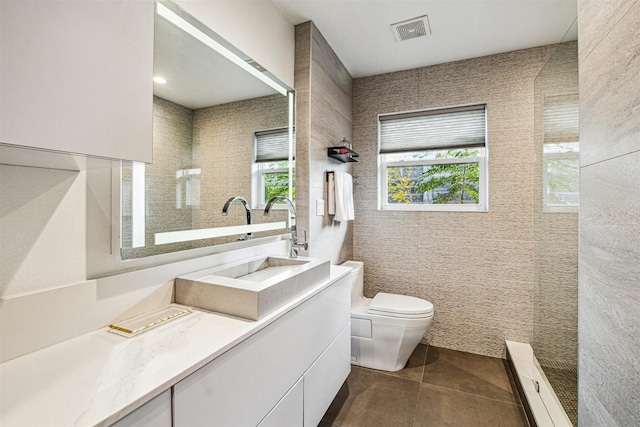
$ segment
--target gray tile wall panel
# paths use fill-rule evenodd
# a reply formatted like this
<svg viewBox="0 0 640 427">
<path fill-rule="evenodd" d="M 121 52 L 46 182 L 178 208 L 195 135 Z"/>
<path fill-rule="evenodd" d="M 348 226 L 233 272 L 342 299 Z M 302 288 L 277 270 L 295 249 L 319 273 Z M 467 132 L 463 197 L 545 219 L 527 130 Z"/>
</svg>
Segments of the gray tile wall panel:
<svg viewBox="0 0 640 427">
<path fill-rule="evenodd" d="M 604 2 L 582 0 L 579 8 L 580 40 L 588 40 L 591 50 L 580 50 L 581 118 L 582 163 L 581 172 L 579 318 L 579 420 L 581 426 L 640 425 L 640 407 L 637 403 L 637 392 L 640 387 L 640 362 L 637 355 L 640 344 L 640 306 L 639 277 L 640 253 L 637 243 L 640 239 L 640 194 L 637 190 L 638 174 L 640 167 L 640 117 L 638 108 L 638 53 L 640 49 L 640 5 L 638 1 Z"/>
<path fill-rule="evenodd" d="M 326 214 L 327 194 L 325 172 L 333 170 L 352 172 L 352 166 L 348 164 L 341 164 L 327 157 L 327 147 L 338 145 L 343 136 L 352 139 L 353 81 L 349 73 L 316 27 L 310 21 L 296 26 L 296 62 L 295 69 L 297 148 L 297 196 L 296 205 L 300 219 L 298 227 L 301 234 L 306 228 L 309 247 L 306 255 L 330 259 L 335 264 L 352 258 L 353 250 L 353 221 L 336 222 Z M 316 202 L 319 198 L 325 201 L 325 216 L 316 216 Z M 360 218 L 356 211 L 356 221 Z"/>
</svg>

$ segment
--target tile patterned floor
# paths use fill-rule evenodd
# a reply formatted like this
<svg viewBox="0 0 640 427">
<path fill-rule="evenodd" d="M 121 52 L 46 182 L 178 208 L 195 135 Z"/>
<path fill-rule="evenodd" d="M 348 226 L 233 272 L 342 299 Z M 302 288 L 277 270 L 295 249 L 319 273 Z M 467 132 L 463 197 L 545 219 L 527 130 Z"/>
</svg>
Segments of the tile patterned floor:
<svg viewBox="0 0 640 427">
<path fill-rule="evenodd" d="M 577 426 L 577 369 L 576 365 L 552 360 L 540 359 L 539 362 L 545 374 L 564 409 L 567 415 L 572 422 L 574 426 Z"/>
<path fill-rule="evenodd" d="M 322 420 L 319 427 L 436 427 L 455 426 L 528 427 L 519 398 L 513 388 L 504 360 L 423 345 L 419 345 L 412 355 L 405 369 L 394 373 L 379 371 L 353 366 L 351 373 Z"/>
</svg>

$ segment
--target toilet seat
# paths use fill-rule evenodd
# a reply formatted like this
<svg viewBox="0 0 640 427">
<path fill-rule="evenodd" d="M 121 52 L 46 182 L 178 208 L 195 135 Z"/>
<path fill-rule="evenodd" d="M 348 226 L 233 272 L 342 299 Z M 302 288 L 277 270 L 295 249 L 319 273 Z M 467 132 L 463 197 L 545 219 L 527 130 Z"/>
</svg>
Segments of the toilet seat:
<svg viewBox="0 0 640 427">
<path fill-rule="evenodd" d="M 433 304 L 425 300 L 419 298 L 403 295 L 383 293 L 377 293 L 367 308 L 367 313 L 400 318 L 424 318 L 433 316 Z"/>
</svg>

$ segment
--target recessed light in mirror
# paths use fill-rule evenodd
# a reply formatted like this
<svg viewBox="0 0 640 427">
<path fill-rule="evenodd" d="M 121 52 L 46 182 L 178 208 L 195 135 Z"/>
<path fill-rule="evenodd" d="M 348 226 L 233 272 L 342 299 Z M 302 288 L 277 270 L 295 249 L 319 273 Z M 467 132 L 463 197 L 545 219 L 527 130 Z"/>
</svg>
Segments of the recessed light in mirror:
<svg viewBox="0 0 640 427">
<path fill-rule="evenodd" d="M 159 76 L 157 76 L 153 78 L 153 80 L 154 82 L 160 84 L 164 84 L 168 81 L 164 78 Z"/>
</svg>

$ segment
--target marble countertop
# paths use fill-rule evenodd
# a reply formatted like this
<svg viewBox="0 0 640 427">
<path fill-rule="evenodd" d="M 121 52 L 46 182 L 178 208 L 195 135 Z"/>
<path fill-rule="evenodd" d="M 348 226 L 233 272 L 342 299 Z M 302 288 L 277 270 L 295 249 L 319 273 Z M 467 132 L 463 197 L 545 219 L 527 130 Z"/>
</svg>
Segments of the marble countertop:
<svg viewBox="0 0 640 427">
<path fill-rule="evenodd" d="M 258 321 L 250 321 L 198 310 L 131 338 L 123 337 L 109 332 L 104 328 L 0 364 L 0 423 L 3 427 L 72 426 L 101 426 L 111 424 L 155 397 L 226 351 L 313 296 L 349 272 L 349 268 L 332 266 L 330 279 L 316 286 L 295 300 Z"/>
</svg>

